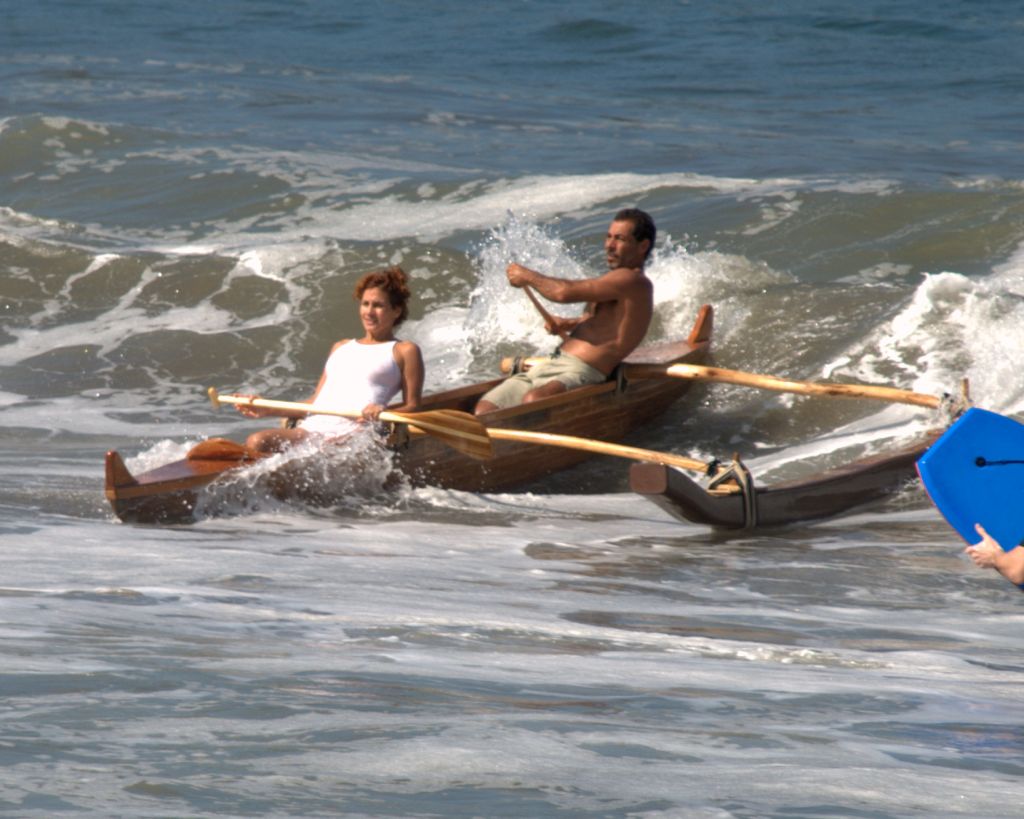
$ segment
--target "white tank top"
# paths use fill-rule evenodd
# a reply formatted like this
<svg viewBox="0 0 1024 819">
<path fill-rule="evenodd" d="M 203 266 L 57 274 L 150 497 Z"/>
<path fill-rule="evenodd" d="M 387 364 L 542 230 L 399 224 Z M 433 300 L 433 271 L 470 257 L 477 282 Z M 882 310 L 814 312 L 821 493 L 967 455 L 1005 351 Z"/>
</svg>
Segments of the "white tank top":
<svg viewBox="0 0 1024 819">
<path fill-rule="evenodd" d="M 402 375 L 394 356 L 395 341 L 372 344 L 362 344 L 355 340 L 350 340 L 339 347 L 330 355 L 325 365 L 325 381 L 312 406 L 328 409 L 361 411 L 368 403 L 387 405 L 402 387 Z M 299 422 L 299 426 L 308 431 L 332 436 L 347 434 L 358 426 L 354 420 L 337 416 L 314 414 Z"/>
</svg>

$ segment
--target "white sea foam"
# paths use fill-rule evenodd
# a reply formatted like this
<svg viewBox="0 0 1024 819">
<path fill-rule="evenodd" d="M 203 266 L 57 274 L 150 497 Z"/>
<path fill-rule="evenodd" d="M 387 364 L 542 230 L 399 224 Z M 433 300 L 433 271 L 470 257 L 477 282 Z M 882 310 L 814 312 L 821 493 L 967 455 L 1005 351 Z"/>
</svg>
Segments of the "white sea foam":
<svg viewBox="0 0 1024 819">
<path fill-rule="evenodd" d="M 905 373 L 906 378 L 896 386 L 928 394 L 958 393 L 961 379 L 968 378 L 972 402 L 996 411 L 1015 412 L 1024 407 L 1024 387 L 1016 376 L 1019 350 L 1024 348 L 1024 301 L 1012 290 L 1020 284 L 1020 268 L 1009 264 L 1005 269 L 986 279 L 973 279 L 958 273 L 943 273 L 926 275 L 905 306 L 890 320 L 881 325 L 856 349 L 847 352 L 844 359 L 857 362 L 855 368 L 827 365 L 828 373 L 844 369 L 868 383 L 892 383 L 892 371 Z"/>
<path fill-rule="evenodd" d="M 111 132 L 109 126 L 103 123 L 77 118 L 73 119 L 68 117 L 48 115 L 41 118 L 41 123 L 47 127 L 55 131 L 77 131 L 78 129 L 87 130 L 103 136 L 108 136 Z"/>
<path fill-rule="evenodd" d="M 791 444 L 782 449 L 763 455 L 743 458 L 743 462 L 759 480 L 772 479 L 774 474 L 791 465 L 813 464 L 818 459 L 848 451 L 852 453 L 846 460 L 862 456 L 866 451 L 879 452 L 886 446 L 897 446 L 908 439 L 933 429 L 939 421 L 932 411 L 903 404 L 878 404 L 879 408 L 865 416 L 840 426 L 826 434 Z"/>
<path fill-rule="evenodd" d="M 139 332 L 140 327 L 145 327 L 147 332 L 187 330 L 202 334 L 222 332 L 234 328 L 236 320 L 234 314 L 219 308 L 209 301 L 186 307 L 172 307 L 156 315 L 148 314 L 146 310 L 132 304 L 138 291 L 158 275 L 152 271 L 146 271 L 138 285 L 122 297 L 117 305 L 99 317 L 82 323 L 66 323 L 47 327 L 13 330 L 14 341 L 0 347 L 0 364 L 15 364 L 28 358 L 65 347 L 83 345 L 93 349 L 98 355 L 105 355 Z M 42 322 L 46 316 L 55 314 L 60 308 L 59 303 L 49 302 L 41 313 L 34 317 L 37 322 Z M 273 326 L 281 317 L 270 316 L 259 319 L 259 325 Z"/>
<path fill-rule="evenodd" d="M 532 220 L 546 222 L 559 217 L 578 218 L 596 215 L 596 211 L 607 209 L 609 203 L 658 189 L 708 190 L 735 195 L 790 198 L 792 190 L 806 185 L 805 181 L 779 179 L 764 181 L 715 177 L 689 173 L 649 175 L 621 173 L 611 174 L 552 176 L 533 176 L 484 183 L 445 197 L 441 201 L 413 202 L 390 195 L 365 204 L 358 204 L 334 214 L 317 214 L 331 225 L 333 235 L 352 240 L 376 241 L 403 236 L 414 236 L 424 241 L 433 241 L 463 230 L 486 230 L 502 222 L 512 205 L 516 213 Z M 838 181 L 818 182 L 821 190 L 840 189 L 846 184 Z"/>
<path fill-rule="evenodd" d="M 50 167 L 52 179 L 91 169 L 106 175 L 116 171 L 124 196 L 133 196 L 137 188 L 149 190 L 152 168 L 188 170 L 188 176 L 179 176 L 177 197 L 189 197 L 189 190 L 180 180 L 203 183 L 221 174 L 250 175 L 282 184 L 292 199 L 288 208 L 277 212 L 261 212 L 245 218 L 204 221 L 201 237 L 171 221 L 141 230 L 126 225 L 116 230 L 90 224 L 84 234 L 79 227 L 55 235 L 72 245 L 100 241 L 124 251 L 149 250 L 171 254 L 212 253 L 239 255 L 274 244 L 295 245 L 306 242 L 341 241 L 378 242 L 410 238 L 433 243 L 466 231 L 484 232 L 503 222 L 510 206 L 525 218 L 545 224 L 557 218 L 592 219 L 604 214 L 610 204 L 662 190 L 707 191 L 743 200 L 758 199 L 765 219 L 745 231 L 749 234 L 766 231 L 800 211 L 796 191 L 835 191 L 884 195 L 892 186 L 885 180 L 734 178 L 691 173 L 630 173 L 534 175 L 492 180 L 472 171 L 399 158 L 309 150 L 298 152 L 237 145 L 153 145 L 147 141 L 133 151 L 69 152 L 62 141 L 58 163 Z M 110 138 L 110 125 L 49 116 L 42 121 L 62 138 L 84 130 Z M 413 178 L 427 174 L 466 180 L 464 184 L 438 197 L 435 182 L 412 184 Z"/>
</svg>

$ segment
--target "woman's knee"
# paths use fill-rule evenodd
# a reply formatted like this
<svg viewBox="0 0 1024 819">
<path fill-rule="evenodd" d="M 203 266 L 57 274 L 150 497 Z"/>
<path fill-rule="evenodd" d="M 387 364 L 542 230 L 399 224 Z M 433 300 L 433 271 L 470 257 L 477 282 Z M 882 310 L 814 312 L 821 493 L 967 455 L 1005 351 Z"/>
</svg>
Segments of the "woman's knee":
<svg viewBox="0 0 1024 819">
<path fill-rule="evenodd" d="M 279 451 L 285 443 L 281 438 L 277 430 L 262 430 L 249 435 L 246 442 L 246 446 L 250 449 L 263 453 L 270 453 Z"/>
</svg>

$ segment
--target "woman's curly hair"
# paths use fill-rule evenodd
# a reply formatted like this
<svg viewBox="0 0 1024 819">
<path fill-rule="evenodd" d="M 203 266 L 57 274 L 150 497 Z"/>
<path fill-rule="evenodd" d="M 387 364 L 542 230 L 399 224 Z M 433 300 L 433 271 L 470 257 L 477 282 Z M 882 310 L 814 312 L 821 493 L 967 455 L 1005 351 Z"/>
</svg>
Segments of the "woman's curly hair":
<svg viewBox="0 0 1024 819">
<path fill-rule="evenodd" d="M 359 302 L 367 289 L 375 288 L 384 291 L 388 296 L 390 304 L 393 308 L 399 308 L 401 312 L 395 322 L 395 326 L 399 325 L 408 317 L 408 303 L 411 293 L 407 283 L 408 279 L 407 275 L 398 265 L 368 273 L 359 279 L 354 290 L 354 298 Z"/>
</svg>

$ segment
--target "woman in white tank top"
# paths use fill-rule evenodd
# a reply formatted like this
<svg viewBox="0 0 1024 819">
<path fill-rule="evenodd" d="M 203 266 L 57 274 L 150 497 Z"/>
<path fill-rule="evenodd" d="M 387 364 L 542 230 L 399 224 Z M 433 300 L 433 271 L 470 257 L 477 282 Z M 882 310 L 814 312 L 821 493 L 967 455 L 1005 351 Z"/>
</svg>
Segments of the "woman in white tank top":
<svg viewBox="0 0 1024 819">
<path fill-rule="evenodd" d="M 403 403 L 391 407 L 393 411 L 408 412 L 417 410 L 421 399 L 424 373 L 421 351 L 415 343 L 395 339 L 394 330 L 407 317 L 409 292 L 405 273 L 398 266 L 364 275 L 356 285 L 355 296 L 359 303 L 359 314 L 365 333 L 361 339 L 343 339 L 333 346 L 316 389 L 309 402 L 315 407 L 338 410 L 361 409 L 363 421 L 374 421 L 398 392 L 402 392 Z M 261 430 L 248 436 L 247 447 L 262 452 L 275 452 L 316 435 L 326 440 L 339 440 L 354 431 L 360 423 L 346 418 L 312 413 L 298 413 L 239 405 L 235 406 L 247 417 L 285 416 L 300 419 L 297 427 Z"/>
</svg>

